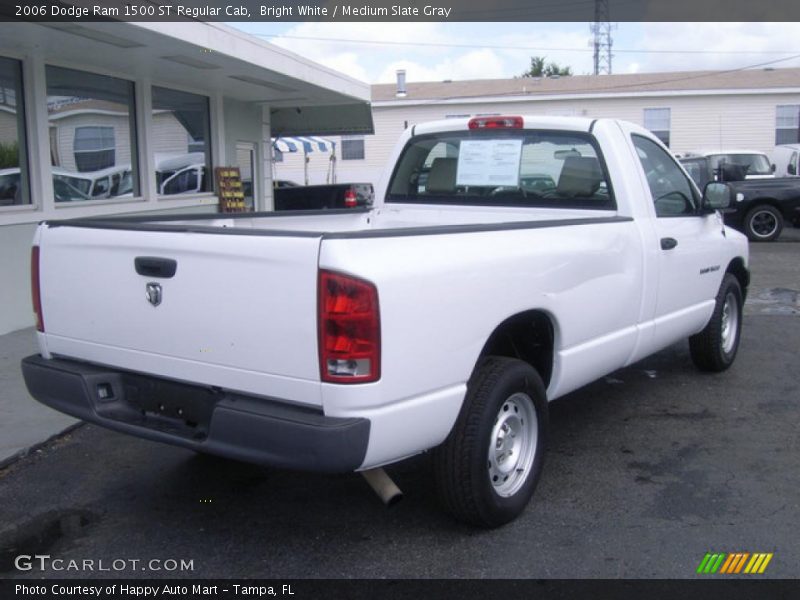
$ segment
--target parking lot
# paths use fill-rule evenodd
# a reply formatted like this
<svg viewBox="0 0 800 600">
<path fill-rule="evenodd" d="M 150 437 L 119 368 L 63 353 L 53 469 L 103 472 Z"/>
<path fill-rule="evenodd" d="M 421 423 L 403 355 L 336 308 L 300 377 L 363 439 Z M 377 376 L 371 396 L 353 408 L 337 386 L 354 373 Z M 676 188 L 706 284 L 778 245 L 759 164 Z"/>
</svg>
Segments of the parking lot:
<svg viewBox="0 0 800 600">
<path fill-rule="evenodd" d="M 690 578 L 706 552 L 774 552 L 774 557 L 763 577 L 796 578 L 800 573 L 800 474 L 798 352 L 800 345 L 800 229 L 787 229 L 778 243 L 751 245 L 753 275 L 739 356 L 730 372 L 706 375 L 694 370 L 683 342 L 551 404 L 551 434 L 545 469 L 533 502 L 518 521 L 495 531 L 476 530 L 453 522 L 437 505 L 428 457 L 420 456 L 388 469 L 406 495 L 402 502 L 389 510 L 383 507 L 359 475 L 329 476 L 272 470 L 194 455 L 184 450 L 131 438 L 86 424 L 0 472 L 0 576 L 265 577 L 275 578 L 372 577 L 572 578 Z M 144 571 L 138 565 L 108 572 L 15 570 L 11 559 L 22 551 L 66 559 L 192 561 L 193 571 Z"/>
</svg>

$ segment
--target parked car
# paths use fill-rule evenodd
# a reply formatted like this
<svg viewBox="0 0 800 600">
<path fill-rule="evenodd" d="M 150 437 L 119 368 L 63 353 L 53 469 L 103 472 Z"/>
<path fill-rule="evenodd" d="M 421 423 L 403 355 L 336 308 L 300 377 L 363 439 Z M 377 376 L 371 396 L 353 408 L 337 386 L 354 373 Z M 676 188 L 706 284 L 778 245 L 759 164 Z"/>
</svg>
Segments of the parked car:
<svg viewBox="0 0 800 600">
<path fill-rule="evenodd" d="M 750 150 L 728 150 L 724 151 L 691 151 L 677 155 L 679 159 L 700 158 L 705 158 L 712 173 L 716 173 L 727 165 L 738 165 L 745 168 L 746 179 L 767 179 L 775 177 L 775 166 L 770 160 L 768 156 L 762 152 Z"/>
<path fill-rule="evenodd" d="M 276 211 L 292 210 L 307 210 L 361 208 L 369 207 L 373 204 L 374 194 L 372 183 L 341 183 L 339 184 L 330 184 L 303 186 L 293 185 L 274 187 L 273 192 L 274 206 Z"/>
<path fill-rule="evenodd" d="M 726 183 L 712 182 L 701 196 L 669 151 L 645 128 L 617 120 L 550 117 L 493 116 L 418 124 L 402 134 L 372 209 L 250 214 L 99 218 L 44 222 L 37 227 L 32 254 L 32 281 L 39 353 L 22 361 L 25 382 L 32 396 L 53 408 L 114 430 L 203 452 L 272 466 L 330 472 L 362 471 L 373 483 L 382 466 L 431 450 L 438 492 L 445 508 L 462 521 L 492 528 L 512 520 L 526 507 L 542 471 L 548 427 L 548 402 L 687 337 L 692 360 L 702 370 L 720 372 L 730 367 L 736 357 L 749 278 L 747 239 L 724 225 L 717 209 L 729 206 L 731 191 Z M 535 173 L 556 183 L 539 191 L 521 184 L 520 173 Z M 419 175 L 425 167 L 428 177 L 420 190 Z"/>
<path fill-rule="evenodd" d="M 58 167 L 52 167 L 53 183 L 57 201 L 72 201 L 95 200 L 128 195 L 132 196 L 133 188 L 133 178 L 130 164 L 124 164 L 89 172 L 78 172 Z"/>
<path fill-rule="evenodd" d="M 20 174 L 19 167 L 15 168 L 9 168 L 0 170 L 0 206 L 9 206 L 22 204 L 22 196 Z"/>
<path fill-rule="evenodd" d="M 293 187 L 297 187 L 301 185 L 293 181 L 287 180 L 273 180 L 273 188 Z"/>
<path fill-rule="evenodd" d="M 77 172 L 58 167 L 52 167 L 53 190 L 56 202 L 68 202 L 103 199 L 111 197 L 132 196 L 133 188 L 133 182 L 131 166 L 127 164 L 91 172 Z M 22 203 L 20 197 L 20 175 L 19 168 L 0 170 L 0 206 Z"/>
<path fill-rule="evenodd" d="M 748 180 L 744 179 L 746 170 L 735 164 L 720 165 L 714 169 L 712 162 L 706 157 L 691 157 L 679 159 L 681 163 L 701 190 L 711 181 L 718 180 L 728 182 L 735 193 L 735 202 L 723 212 L 726 224 L 744 232 L 751 241 L 773 241 L 778 239 L 786 222 L 800 225 L 800 178 L 779 178 Z"/>
<path fill-rule="evenodd" d="M 778 177 L 796 177 L 800 176 L 800 144 L 787 144 L 785 145 L 779 145 L 774 148 L 772 156 L 773 163 L 775 166 L 775 175 Z"/>
<path fill-rule="evenodd" d="M 159 195 L 196 194 L 206 190 L 206 171 L 205 154 L 201 152 L 194 152 L 190 153 L 159 153 L 155 155 L 156 182 Z"/>
</svg>

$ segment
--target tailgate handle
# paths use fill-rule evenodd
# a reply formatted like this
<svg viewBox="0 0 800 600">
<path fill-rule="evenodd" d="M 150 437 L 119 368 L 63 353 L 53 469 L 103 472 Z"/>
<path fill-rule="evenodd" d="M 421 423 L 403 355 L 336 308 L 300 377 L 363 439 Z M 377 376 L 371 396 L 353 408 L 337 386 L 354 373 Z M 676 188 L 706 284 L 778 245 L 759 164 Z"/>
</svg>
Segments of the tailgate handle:
<svg viewBox="0 0 800 600">
<path fill-rule="evenodd" d="M 156 257 L 135 257 L 135 270 L 138 274 L 149 277 L 166 278 L 170 278 L 175 275 L 177 268 L 177 261 L 172 259 Z"/>
</svg>

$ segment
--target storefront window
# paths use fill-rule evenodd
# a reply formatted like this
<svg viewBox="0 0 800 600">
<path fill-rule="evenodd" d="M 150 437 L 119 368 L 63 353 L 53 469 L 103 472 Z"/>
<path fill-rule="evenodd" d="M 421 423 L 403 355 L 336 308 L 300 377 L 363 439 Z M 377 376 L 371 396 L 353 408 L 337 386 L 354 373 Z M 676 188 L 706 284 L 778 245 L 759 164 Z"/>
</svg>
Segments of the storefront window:
<svg viewBox="0 0 800 600">
<path fill-rule="evenodd" d="M 16 60 L 0 57 L 0 207 L 29 205 L 31 202 L 28 181 L 27 147 L 25 135 L 25 123 L 21 69 L 21 63 Z"/>
<path fill-rule="evenodd" d="M 153 144 L 155 151 L 156 182 L 159 195 L 193 194 L 212 191 L 209 104 L 209 99 L 204 96 L 154 86 L 152 90 L 153 122 Z"/>
<path fill-rule="evenodd" d="M 140 195 L 136 151 L 134 84 L 126 80 L 69 69 L 46 66 L 50 150 L 54 191 L 56 203 L 131 197 Z"/>
</svg>

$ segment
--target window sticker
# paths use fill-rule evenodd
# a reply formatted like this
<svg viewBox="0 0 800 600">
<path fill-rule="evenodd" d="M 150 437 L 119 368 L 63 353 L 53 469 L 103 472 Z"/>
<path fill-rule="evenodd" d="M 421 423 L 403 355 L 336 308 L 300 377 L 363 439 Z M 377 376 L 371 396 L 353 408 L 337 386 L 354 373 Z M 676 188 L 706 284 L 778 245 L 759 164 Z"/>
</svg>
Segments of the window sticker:
<svg viewBox="0 0 800 600">
<path fill-rule="evenodd" d="M 501 140 L 465 140 L 461 141 L 457 167 L 456 184 L 462 186 L 518 186 L 522 144 L 522 139 L 503 139 Z"/>
</svg>

